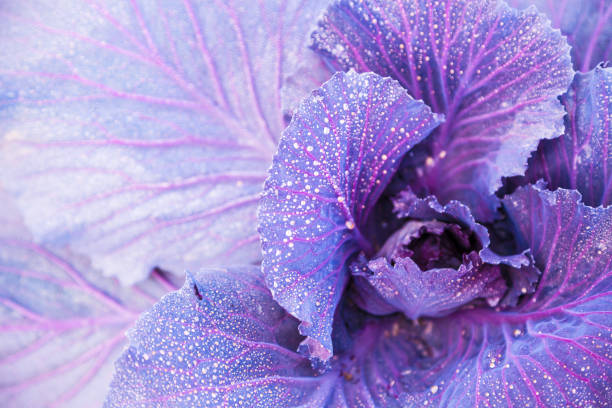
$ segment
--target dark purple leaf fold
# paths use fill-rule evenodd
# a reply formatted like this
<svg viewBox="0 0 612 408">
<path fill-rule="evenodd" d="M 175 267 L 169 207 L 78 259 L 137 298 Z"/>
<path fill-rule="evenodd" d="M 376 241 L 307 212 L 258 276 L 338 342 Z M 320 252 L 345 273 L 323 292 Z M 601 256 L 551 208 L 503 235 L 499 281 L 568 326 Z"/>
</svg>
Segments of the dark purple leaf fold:
<svg viewBox="0 0 612 408">
<path fill-rule="evenodd" d="M 578 192 L 571 190 L 559 189 L 553 192 L 548 191 L 539 185 L 522 187 L 504 199 L 504 205 L 516 229 L 516 237 L 530 248 L 537 266 L 543 272 L 536 293 L 524 307 L 525 310 L 536 311 L 571 304 L 600 290 L 604 286 L 609 285 L 612 277 L 612 208 L 594 208 L 584 205 Z"/>
<path fill-rule="evenodd" d="M 259 208 L 259 227 L 263 248 L 263 269 L 267 284 L 276 300 L 302 322 L 300 329 L 312 354 L 324 361 L 332 355 L 331 332 L 333 316 L 348 277 L 347 262 L 359 251 L 372 252 L 370 245 L 361 231 L 378 199 L 396 170 L 403 155 L 428 135 L 441 119 L 422 103 L 411 98 L 396 81 L 373 74 L 359 74 L 351 72 L 338 74 L 302 102 L 282 137 Z"/>
<path fill-rule="evenodd" d="M 391 263 L 385 258 L 377 258 L 364 265 L 361 273 L 354 273 L 356 290 L 355 300 L 363 309 L 375 314 L 390 314 L 399 311 L 412 320 L 423 316 L 438 317 L 450 314 L 459 308 L 477 299 L 485 299 L 492 306 L 497 305 L 508 289 L 499 267 L 487 265 L 482 265 L 482 261 L 475 254 L 457 269 L 449 268 L 436 268 L 424 271 L 409 258 L 400 259 Z M 386 304 L 386 308 L 380 306 Z"/>
<path fill-rule="evenodd" d="M 582 194 L 583 202 L 589 206 L 610 205 L 612 201 L 612 69 L 599 66 L 587 73 L 577 73 L 569 90 L 561 99 L 567 111 L 565 133 L 558 139 L 542 141 L 537 151 L 530 160 L 526 177 L 522 180 L 532 183 L 544 178 L 549 189 L 564 188 L 577 190 Z"/>
<path fill-rule="evenodd" d="M 374 72 L 397 79 L 415 98 L 421 98 L 436 112 L 446 114 L 446 122 L 427 140 L 422 160 L 408 163 L 408 170 L 414 173 L 412 187 L 420 196 L 435 195 L 444 204 L 455 198 L 469 205 L 478 220 L 492 219 L 499 202 L 491 195 L 501 186 L 501 176 L 524 174 L 527 159 L 540 140 L 559 136 L 563 127 L 563 110 L 556 98 L 567 90 L 573 74 L 567 42 L 545 17 L 532 8 L 522 12 L 510 8 L 501 0 L 454 1 L 412 0 L 339 0 L 329 7 L 313 36 L 315 49 L 339 68 Z"/>
</svg>

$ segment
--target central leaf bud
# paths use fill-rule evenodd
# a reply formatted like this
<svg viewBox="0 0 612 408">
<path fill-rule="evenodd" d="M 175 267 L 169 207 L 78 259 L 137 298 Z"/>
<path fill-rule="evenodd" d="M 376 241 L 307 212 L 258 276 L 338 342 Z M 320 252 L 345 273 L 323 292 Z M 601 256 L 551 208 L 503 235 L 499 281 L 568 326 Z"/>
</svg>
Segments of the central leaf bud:
<svg viewBox="0 0 612 408">
<path fill-rule="evenodd" d="M 468 228 L 455 224 L 444 223 L 436 220 L 426 221 L 417 221 L 413 220 L 407 222 L 400 230 L 396 232 L 388 239 L 378 255 L 386 258 L 394 265 L 394 259 L 411 258 L 423 271 L 438 268 L 459 268 L 464 262 L 469 253 L 483 248 L 476 234 Z"/>
<path fill-rule="evenodd" d="M 376 255 L 370 260 L 363 253 L 350 267 L 354 278 L 352 288 L 354 302 L 365 311 L 379 316 L 402 311 L 409 318 L 415 319 L 421 316 L 436 317 L 449 314 L 461 307 L 474 306 L 494 307 L 504 303 L 517 300 L 517 296 L 507 296 L 515 284 L 510 277 L 530 262 L 525 255 L 504 258 L 497 255 L 489 248 L 490 239 L 486 228 L 475 221 L 467 207 L 455 201 L 443 206 L 434 198 L 419 199 L 409 194 L 404 194 L 395 199 L 395 214 L 405 223 L 389 237 Z"/>
</svg>

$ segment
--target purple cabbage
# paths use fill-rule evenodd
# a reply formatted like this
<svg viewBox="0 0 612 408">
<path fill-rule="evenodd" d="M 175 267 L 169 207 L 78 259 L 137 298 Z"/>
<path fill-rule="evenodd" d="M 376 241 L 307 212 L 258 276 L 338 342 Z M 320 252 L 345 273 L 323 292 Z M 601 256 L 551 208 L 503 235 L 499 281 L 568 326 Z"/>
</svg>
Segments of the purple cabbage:
<svg viewBox="0 0 612 408">
<path fill-rule="evenodd" d="M 612 175 L 610 116 L 612 69 L 606 66 L 612 51 L 612 3 L 607 0 L 307 0 L 263 0 L 252 2 L 205 0 L 9 2 L 0 4 L 0 224 L 0 405 L 8 407 L 424 407 L 608 406 L 612 401 Z"/>
</svg>

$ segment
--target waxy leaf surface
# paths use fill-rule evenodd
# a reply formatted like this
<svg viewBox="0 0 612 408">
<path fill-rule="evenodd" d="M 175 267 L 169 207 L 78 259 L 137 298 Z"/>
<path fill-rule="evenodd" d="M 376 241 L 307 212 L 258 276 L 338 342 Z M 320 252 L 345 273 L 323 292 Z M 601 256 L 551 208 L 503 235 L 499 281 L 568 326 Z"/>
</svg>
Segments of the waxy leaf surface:
<svg viewBox="0 0 612 408">
<path fill-rule="evenodd" d="M 490 299 L 495 306 L 507 291 L 507 285 L 498 267 L 482 266 L 476 256 L 474 260 L 470 260 L 457 269 L 447 268 L 439 268 L 423 271 L 409 258 L 398 260 L 392 264 L 386 258 L 378 258 L 369 262 L 363 269 L 368 270 L 356 276 L 356 285 L 362 286 L 367 285 L 375 289 L 376 293 L 372 293 L 369 288 L 364 292 L 360 290 L 359 304 L 363 309 L 375 314 L 388 314 L 399 311 L 409 318 L 415 320 L 422 316 L 437 317 L 449 314 L 476 299 Z M 380 307 L 381 302 L 385 302 L 389 305 L 387 310 Z M 373 301 L 375 309 L 368 307 Z M 370 298 L 375 296 L 379 296 L 382 300 Z"/>
<path fill-rule="evenodd" d="M 117 363 L 117 369 L 105 407 L 174 407 L 189 408 L 220 407 L 268 408 L 323 407 L 348 408 L 363 405 L 370 407 L 400 407 L 397 397 L 406 389 L 407 384 L 401 383 L 402 371 L 411 365 L 421 353 L 416 345 L 414 328 L 402 317 L 361 320 L 359 312 L 343 310 L 343 323 L 358 324 L 357 328 L 347 328 L 348 340 L 341 354 L 335 357 L 326 373 L 318 374 L 311 368 L 309 359 L 293 351 L 302 338 L 298 332 L 298 321 L 285 312 L 272 298 L 270 292 L 265 288 L 261 272 L 256 267 L 237 267 L 229 270 L 207 271 L 190 278 L 182 289 L 165 297 L 148 313 L 143 315 L 130 335 L 131 343 Z"/>
<path fill-rule="evenodd" d="M 537 148 L 538 140 L 557 137 L 563 130 L 563 110 L 556 98 L 567 90 L 573 74 L 567 42 L 545 17 L 532 9 L 522 12 L 510 8 L 502 1 L 492 0 L 460 1 L 408 0 L 338 0 L 330 7 L 313 35 L 313 48 L 341 69 L 353 68 L 359 71 L 370 71 L 397 79 L 415 98 L 422 99 L 436 112 L 446 114 L 446 120 L 425 143 L 426 154 L 407 164 L 407 171 L 414 173 L 410 187 L 420 195 L 435 195 L 443 204 L 455 198 L 469 205 L 478 220 L 492 219 L 499 202 L 491 195 L 501 186 L 501 177 L 523 174 L 529 154 Z"/>
<path fill-rule="evenodd" d="M 332 354 L 331 334 L 332 320 L 348 276 L 347 262 L 358 251 L 371 252 L 370 244 L 361 231 L 382 192 L 395 172 L 403 155 L 426 136 L 441 120 L 421 102 L 412 99 L 396 81 L 370 73 L 361 75 L 352 71 L 338 74 L 302 102 L 283 136 L 266 184 L 259 211 L 259 226 L 264 252 L 263 268 L 267 284 L 276 300 L 293 315 L 302 321 L 300 328 L 312 355 L 326 361 Z"/>
<path fill-rule="evenodd" d="M 476 222 L 467 207 L 455 201 L 443 206 L 433 197 L 419 199 L 409 192 L 403 192 L 393 199 L 395 216 L 404 220 L 404 226 L 389 237 L 375 259 L 366 262 L 360 259 L 351 266 L 355 281 L 353 286 L 356 303 L 363 309 L 375 314 L 387 314 L 400 311 L 410 319 L 416 319 L 422 316 L 434 317 L 446 315 L 476 299 L 485 299 L 495 305 L 506 295 L 508 287 L 502 275 L 502 267 L 510 270 L 525 267 L 523 273 L 527 273 L 530 260 L 526 255 L 503 257 L 493 253 L 489 247 L 490 239 L 486 228 Z"/>
<path fill-rule="evenodd" d="M 251 267 L 199 274 L 179 291 L 167 296 L 139 321 L 131 336 L 131 345 L 120 360 L 107 407 L 151 406 L 200 407 L 204 406 L 283 407 L 352 407 L 362 405 L 373 407 L 447 406 L 467 407 L 552 406 L 583 406 L 604 407 L 612 396 L 612 322 L 609 310 L 612 299 L 611 242 L 612 210 L 583 206 L 578 193 L 560 189 L 553 192 L 531 186 L 520 189 L 504 201 L 509 215 L 517 227 L 517 236 L 532 249 L 534 258 L 543 275 L 537 292 L 512 311 L 497 311 L 481 307 L 460 311 L 448 317 L 411 323 L 398 315 L 382 318 L 361 315 L 343 304 L 339 311 L 334 340 L 338 353 L 330 362 L 330 370 L 321 375 L 316 375 L 306 357 L 293 351 L 303 338 L 298 334 L 298 322 L 274 302 L 257 268 Z"/>
<path fill-rule="evenodd" d="M 322 406 L 329 389 L 321 389 L 321 380 L 314 377 L 307 358 L 295 352 L 301 338 L 297 331 L 298 322 L 281 308 L 272 298 L 257 267 L 240 267 L 227 270 L 211 270 L 188 278 L 182 289 L 166 296 L 148 313 L 142 316 L 130 334 L 130 346 L 118 361 L 115 377 L 105 406 L 118 408 L 139 407 L 289 407 Z"/>
</svg>

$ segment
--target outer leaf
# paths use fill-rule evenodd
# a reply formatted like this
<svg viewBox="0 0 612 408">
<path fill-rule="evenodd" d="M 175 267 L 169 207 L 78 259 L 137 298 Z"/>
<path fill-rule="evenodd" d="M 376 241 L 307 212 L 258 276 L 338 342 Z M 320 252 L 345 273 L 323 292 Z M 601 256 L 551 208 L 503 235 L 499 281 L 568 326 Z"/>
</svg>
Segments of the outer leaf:
<svg viewBox="0 0 612 408">
<path fill-rule="evenodd" d="M 572 58 L 576 69 L 585 72 L 593 68 L 603 61 L 610 61 L 612 57 L 612 2 L 607 0 L 508 0 L 509 4 L 515 7 L 523 8 L 534 4 L 552 20 L 553 27 L 560 28 L 562 33 L 567 36 L 572 49 Z"/>
<path fill-rule="evenodd" d="M 0 232 L 0 406 L 8 408 L 93 407 L 102 405 L 112 375 L 113 363 L 127 342 L 124 333 L 133 323 L 140 312 L 147 309 L 165 292 L 175 287 L 158 272 L 153 273 L 151 279 L 129 289 L 122 288 L 117 282 L 102 278 L 89 266 L 87 261 L 73 255 L 50 250 L 32 243 L 23 233 L 5 195 L 0 194 L 3 209 L 0 220 L 3 226 Z"/>
<path fill-rule="evenodd" d="M 354 68 L 360 71 L 371 71 L 397 79 L 415 98 L 422 98 L 436 112 L 446 113 L 447 121 L 428 139 L 423 160 L 409 163 L 408 169 L 414 172 L 412 188 L 421 195 L 435 194 L 443 203 L 456 199 L 468 204 L 479 220 L 491 219 L 498 201 L 491 194 L 501 186 L 501 177 L 524 173 L 526 161 L 540 139 L 556 137 L 561 133 L 563 111 L 556 97 L 567 90 L 573 73 L 567 43 L 558 31 L 551 29 L 550 23 L 533 9 L 522 12 L 509 8 L 502 0 L 435 0 L 339 0 L 330 7 L 314 34 L 314 48 L 343 69 Z"/>
<path fill-rule="evenodd" d="M 334 358 L 331 370 L 316 377 L 307 358 L 293 351 L 300 339 L 297 328 L 299 323 L 274 302 L 257 268 L 247 267 L 220 271 L 210 271 L 199 274 L 179 291 L 166 296 L 148 313 L 143 315 L 130 335 L 131 345 L 117 362 L 117 370 L 105 407 L 137 407 L 206 407 L 351 408 L 357 406 L 378 407 L 398 407 L 397 397 L 404 389 L 401 372 L 420 355 L 412 326 L 402 318 L 368 319 L 362 322 L 357 311 L 344 309 L 340 320 L 350 325 L 359 322 L 359 328 L 347 328 L 350 342 L 342 355 Z"/>
<path fill-rule="evenodd" d="M 585 297 L 602 288 L 599 284 L 609 284 L 609 279 L 612 274 L 612 209 L 593 208 L 583 205 L 577 192 L 560 189 L 554 192 L 546 191 L 537 186 L 522 187 L 503 201 L 508 213 L 524 243 L 531 248 L 537 265 L 543 273 L 536 292 L 530 302 L 525 305 L 526 310 L 540 310 L 550 307 L 561 306 Z"/>
<path fill-rule="evenodd" d="M 568 113 L 566 120 L 566 131 L 560 138 L 548 141 L 543 141 L 529 163 L 526 180 L 533 183 L 542 178 L 546 180 L 549 188 L 554 189 L 560 187 L 578 190 L 582 195 L 585 204 L 593 206 L 612 204 L 612 130 L 611 126 L 612 108 L 612 68 L 597 67 L 587 74 L 577 74 L 568 92 L 562 99 Z"/>
<path fill-rule="evenodd" d="M 131 344 L 116 364 L 116 372 L 105 407 L 133 407 L 302 407 L 321 406 L 329 389 L 321 388 L 321 379 L 314 378 L 308 359 L 293 351 L 300 341 L 296 321 L 274 302 L 263 282 L 262 276 L 256 266 L 228 270 L 208 271 L 189 279 L 181 290 L 166 296 L 148 313 L 142 316 L 130 334 Z"/>
<path fill-rule="evenodd" d="M 612 373 L 612 209 L 592 208 L 582 204 L 578 193 L 562 189 L 552 192 L 531 186 L 520 189 L 505 200 L 507 210 L 517 227 L 517 232 L 532 249 L 536 264 L 544 272 L 533 299 L 514 312 L 468 311 L 445 320 L 431 321 L 428 339 L 430 346 L 443 351 L 419 372 L 414 374 L 414 381 L 421 381 L 427 388 L 425 392 L 404 395 L 406 405 L 431 403 L 464 407 L 481 406 L 499 407 L 506 406 L 607 406 L 612 399 L 611 377 Z"/>
<path fill-rule="evenodd" d="M 305 50 L 300 62 L 293 72 L 288 75 L 281 90 L 281 95 L 283 110 L 287 122 L 288 122 L 301 101 L 306 95 L 304 90 L 312 91 L 318 88 L 332 76 L 335 71 L 311 49 Z"/>
<path fill-rule="evenodd" d="M 300 332 L 310 338 L 306 341 L 315 356 L 326 360 L 332 355 L 331 333 L 332 319 L 347 278 L 347 261 L 359 250 L 372 252 L 361 231 L 375 203 L 396 170 L 402 155 L 426 136 L 441 120 L 422 103 L 411 99 L 395 80 L 381 78 L 375 74 L 358 74 L 351 72 L 337 74 L 301 104 L 284 134 L 267 181 L 259 212 L 259 230 L 262 237 L 264 255 L 263 268 L 267 284 L 276 300 L 293 315 L 302 321 Z"/>
<path fill-rule="evenodd" d="M 156 265 L 180 273 L 190 266 L 222 263 L 229 254 L 237 254 L 244 262 L 260 260 L 254 208 L 284 122 L 279 91 L 285 76 L 296 70 L 311 23 L 325 1 L 263 0 L 252 6 L 240 1 L 144 0 L 110 2 L 69 0 L 40 2 L 6 1 L 0 7 L 2 21 L 0 61 L 0 140 L 1 180 L 20 203 L 27 223 L 39 241 L 70 243 L 73 249 L 91 255 L 95 266 L 127 283 L 140 280 Z"/>
</svg>

